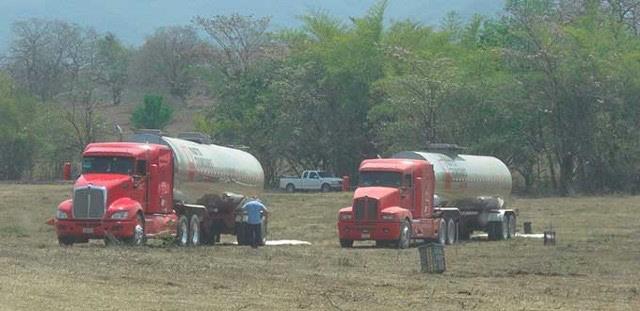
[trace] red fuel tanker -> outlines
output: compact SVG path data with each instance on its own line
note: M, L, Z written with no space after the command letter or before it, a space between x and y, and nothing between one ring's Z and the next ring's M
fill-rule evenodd
M260 163L250 154L241 150L183 139L161 136L158 131L133 135L130 142L90 143L83 152L82 173L74 184L72 199L62 202L58 207L55 222L55 227L60 244L65 245L96 239L104 239L106 243L121 240L135 245L144 243L146 238L175 235L179 245L197 245L203 243L215 243L223 233L236 234L239 244L248 244L245 234L244 216L240 208L247 194L258 194L262 192L264 176ZM263 228L263 240L266 235L266 219Z
M436 240L443 244L453 244L459 239L468 239L473 230L487 231L490 240L507 239L515 235L516 215L514 211L507 208L511 190L511 174L503 162L493 157L457 154L454 148L446 149L442 152L419 152L409 151L397 153L391 159L375 159L363 161L360 166L360 183L354 194L352 206L340 209L338 219L338 228L340 244L344 247L351 247L356 240L375 240L377 244L393 243L400 248L408 247L412 239Z

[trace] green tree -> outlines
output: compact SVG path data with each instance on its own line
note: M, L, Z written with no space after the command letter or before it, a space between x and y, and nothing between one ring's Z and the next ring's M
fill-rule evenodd
M138 106L135 108L131 117L131 122L135 128L156 129L162 129L170 123L173 113L173 109L168 105L163 102L163 97L155 95L145 95L143 104Z
M0 180L14 180L19 179L23 176L25 172L30 170L34 164L35 152L37 150L35 130L36 103L34 99L21 91L9 76L0 71Z

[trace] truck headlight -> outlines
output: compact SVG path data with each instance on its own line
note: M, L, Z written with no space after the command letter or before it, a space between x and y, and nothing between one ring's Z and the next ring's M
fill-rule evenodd
M112 213L111 219L118 219L122 220L123 219L127 219L128 217L128 212L126 211L120 211L113 214Z
M382 220L390 221L391 220L395 220L395 215L391 214L382 214Z
M347 221L352 220L353 216L350 214L346 214L347 213L343 214L340 214L340 220Z
M56 218L59 219L67 219L68 217L67 213L63 212L64 211L57 210L56 214Z

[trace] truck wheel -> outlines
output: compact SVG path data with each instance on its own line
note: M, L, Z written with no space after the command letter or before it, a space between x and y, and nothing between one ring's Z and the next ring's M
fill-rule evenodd
M353 246L353 240L341 239L340 240L340 246L343 248L352 248Z
M455 222L453 218L450 218L447 223L447 231L446 244L450 245L455 243L457 239L457 227Z
M71 246L74 244L75 240L73 237L58 237L58 241L60 246Z
M243 245L247 245L247 232L245 224L241 222L237 222L236 225L236 231L237 245L241 246Z
M266 244L267 238L267 222L265 221L264 220L260 226L260 246L265 246Z
M446 241L446 232L447 230L446 225L446 221L443 219L445 218L441 218L439 223L438 236L438 243L442 245L445 245Z
M140 246L145 244L145 236L144 223L144 219L142 215L138 214L136 218L137 222L134 228L133 236L124 240L126 243L132 246Z
M321 191L324 193L330 192L331 188L330 185L325 183L321 187Z
M508 223L509 229L509 238L515 238L516 234L516 217L514 214L510 214L509 217Z
M398 240L397 241L397 247L401 249L404 249L409 248L411 239L411 228L410 224L406 221L404 221L401 225L400 232L400 236Z
M176 242L178 246L187 246L189 241L189 222L186 216L182 215L179 217L177 229Z
M287 184L286 188L286 192L291 193L295 192L295 186L292 184Z
M197 246L200 244L201 240L200 220L198 216L194 214L191 217L189 225L189 244L192 246Z
M501 223L498 223L498 230L499 228L498 234L499 234L498 238L501 240L507 240L509 237L509 218L506 214Z

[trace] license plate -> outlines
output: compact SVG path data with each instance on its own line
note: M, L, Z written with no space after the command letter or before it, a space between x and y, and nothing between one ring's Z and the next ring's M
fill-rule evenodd
M370 234L368 233L362 233L361 236L362 239L368 239L370 238Z
M84 234L92 234L94 231L94 229L92 228L83 228L82 231Z

